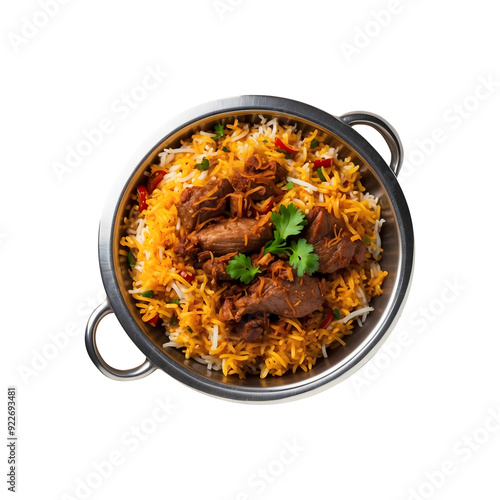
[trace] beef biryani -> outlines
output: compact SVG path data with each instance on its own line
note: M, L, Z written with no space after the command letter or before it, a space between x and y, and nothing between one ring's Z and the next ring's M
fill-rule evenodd
M293 125L280 124L278 119L259 116L260 123L217 123L213 130L199 130L176 148L165 149L146 174L147 178L134 195L124 222L121 254L128 259L133 286L129 292L135 299L143 321L166 330L165 348L180 348L185 355L227 375L237 375L242 378L249 374L281 376L287 371L310 370L320 357L327 357L329 348L342 346L355 327L361 327L372 308L369 304L372 298L382 293L382 285L387 273L380 266L382 247L379 232L383 223L378 202L364 187L359 167L348 158L340 159L331 138L317 130L305 133Z

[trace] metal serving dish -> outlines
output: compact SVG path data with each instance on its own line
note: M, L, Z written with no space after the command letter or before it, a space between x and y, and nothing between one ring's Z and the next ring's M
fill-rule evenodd
M412 274L414 254L414 241L412 224L408 206L396 178L403 161L402 145L396 132L385 120L374 114L363 112L350 113L337 117L303 103L283 98L264 96L242 96L213 102L194 109L167 126L158 136L162 137L147 153L138 164L134 164L127 173L128 178L115 193L105 211L99 228L99 257L101 273L108 299L91 314L85 334L86 346L91 359L103 374L116 380L130 380L144 377L159 368L183 383L199 391L225 399L250 402L264 402L289 399L315 393L345 379L370 359L381 346L395 324L407 295ZM374 308L362 328L356 328L344 347L331 348L328 358L319 359L311 371L261 379L257 376L241 380L236 377L226 377L219 371L210 371L204 365L192 360L186 360L180 350L161 347L167 340L162 326L154 328L142 321L133 298L127 291L131 286L126 258L119 256L119 243L121 236L121 222L131 195L144 178L143 174L157 158L159 152L191 136L196 129L211 130L217 122L227 123L237 117L240 122L257 120L259 114L278 117L284 123L293 122L306 131L316 128L331 136L331 143L340 147L339 157L351 156L353 162L360 165L365 187L375 196L379 198L385 223L381 233L384 250L382 264L389 274L384 283L384 295L373 298L370 304ZM132 369L120 370L111 367L102 359L96 344L96 330L101 319L111 312L115 314L125 331L146 357L145 363ZM389 167L368 142L351 127L356 124L366 124L377 130L384 138L390 148L391 158Z

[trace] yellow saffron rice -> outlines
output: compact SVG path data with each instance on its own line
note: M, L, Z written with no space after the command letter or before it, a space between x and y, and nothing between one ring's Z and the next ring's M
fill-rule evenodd
M157 164L151 167L150 175L159 170L167 173L148 199L146 209L139 213L137 200L133 199L124 222L126 235L121 240L121 255L131 256L135 264L130 271L134 287L128 292L134 295L144 323L159 316L158 325L166 329L165 349L179 347L187 358L192 358L228 375L236 375L242 378L250 374L279 376L288 371L310 370L319 358L328 355L327 349L344 345L356 325L361 324L372 309L369 305L371 298L382 293L382 284L388 273L380 268L382 248L379 233L382 223L378 201L366 191L357 165L348 158L338 159L336 148L327 143L327 137L316 130L305 135L293 125L281 125L277 118L269 119L262 118L259 124L233 123L225 125L222 137L217 138L215 133L200 130L176 149L168 149L160 153ZM335 312L334 320L325 328L306 329L303 325L304 318L280 318L270 324L269 331L255 342L246 341L237 334L234 325L220 321L219 313L223 300L220 296L230 285L223 281L215 287L202 269L195 268L188 258L174 253L173 249L185 232L181 226L176 207L182 191L191 186L203 186L208 182L233 176L254 153L267 161L274 160L287 169L289 177L280 185L286 193L280 203L275 206L293 204L307 214L313 207L324 207L344 222L354 241L361 238L366 247L366 256L362 265L351 265L329 276L323 307L308 317L308 324L321 325L329 308ZM291 157L274 145L277 136L285 143L299 147L299 152ZM313 161L332 157L334 168L313 169ZM211 165L209 170L198 169L205 157ZM193 282L187 281L181 274L182 270L196 277Z

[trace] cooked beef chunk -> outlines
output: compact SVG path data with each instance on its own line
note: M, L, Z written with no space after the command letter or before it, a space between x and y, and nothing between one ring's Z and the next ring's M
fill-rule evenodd
M273 233L269 224L262 226L258 226L258 221L254 219L244 218L231 219L216 223L200 230L196 235L198 243L203 251L208 250L219 256L235 252L249 253L260 249L265 243L273 238Z
M325 282L317 278L306 275L300 279L294 273L292 281L280 278L260 277L253 281L246 290L246 295L233 299L229 299L230 304L226 305L226 315L238 321L246 314L269 313L292 318L300 318L316 310L322 305Z
M255 341L265 332L268 321L267 317L263 314L257 314L245 316L240 320L237 326L237 333L245 340L251 342Z
M226 281L232 279L230 275L226 272L226 267L229 261L238 253L233 252L207 261L202 265L203 269L207 275L212 277L212 284L214 284L218 281Z
M175 246L174 245L173 251L179 255L188 256L194 256L200 251L196 244L196 240L188 236L183 236Z
M303 233L308 242L314 245L314 250L319 258L319 267L318 272L323 273L331 273L348 266L351 262L360 265L363 261L366 249L362 241L358 240L353 242L350 238L351 234L345 228L343 222L338 219L323 208L316 207L306 216L308 223Z
M363 262L366 249L363 243L359 240L352 242L349 236L344 236L337 243L335 240L324 238L314 245L314 250L319 258L319 267L318 271L321 273L331 273L346 267L351 263L359 264Z
M237 255L237 252L233 252L219 257L214 257L211 251L203 251L198 256L198 261L204 261L202 267L206 274L212 278L212 284L216 284L217 281L228 281L234 279L226 271L226 266L233 257ZM271 253L263 254L263 250L258 254L253 254L251 257L253 267L259 267L262 273L267 270L274 257Z
M226 209L226 199L227 195L233 192L233 188L229 180L225 179L219 181L209 182L205 187L192 187L185 190L181 193L180 200L177 206L179 216L182 224L188 232L193 231L197 224L201 223L207 220L221 215Z
M234 215L243 215L243 201L248 191L252 191L247 197L253 201L261 201L273 197L281 196L285 193L275 185L286 179L286 169L275 161L270 161L263 165L261 159L258 155L252 155L246 162L243 170L235 173L232 180L232 185L235 190L235 195L231 196L230 202L231 212Z
M332 215L325 208L319 207L315 207L305 216L308 223L305 227L304 232L302 233L309 243L313 245L325 237L333 238L337 234L345 227L344 222Z

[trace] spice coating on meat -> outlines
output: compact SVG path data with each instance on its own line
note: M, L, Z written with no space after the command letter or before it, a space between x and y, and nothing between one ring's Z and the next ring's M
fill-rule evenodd
M232 196L230 201L231 213L234 215L242 215L242 199L246 196L249 191L248 198L253 201L261 201L273 197L281 196L285 193L275 185L285 180L287 172L285 168L273 160L263 164L261 158L257 155L252 155L245 164L243 171L239 171L235 173L232 179L232 185L235 191L235 196Z
M267 317L263 314L257 314L245 316L241 319L237 326L237 333L245 340L251 342L255 341L265 333L267 326L269 322Z
M352 263L359 264L363 262L366 250L363 242L359 240L351 241L351 234L345 228L343 222L338 219L323 208L316 207L306 216L308 223L303 234L309 243L314 245L314 252L318 255L319 261L318 273L332 273L347 266Z
M318 271L322 273L332 273L344 268L352 263L359 264L363 261L366 249L363 243L359 240L352 242L349 237L343 237L338 243L334 243L335 240L323 239L314 245L314 250L319 259L319 267Z
M197 225L209 219L220 216L226 209L227 201L226 196L233 192L233 188L228 179L223 179L222 181L210 182L204 187L192 187L185 190L181 193L180 200L177 206L178 213L182 226L189 232L193 231Z
M229 261L238 253L233 252L228 254L208 260L203 263L203 269L207 275L212 277L212 284L214 284L218 281L226 281L234 279L226 272L226 267Z
M219 256L235 252L249 253L260 250L265 243L273 238L273 233L269 224L259 226L258 220L247 218L239 218L226 220L211 225L198 231L196 235L197 242L203 251L210 251Z
M274 279L266 277L260 277L253 282L246 291L247 295L240 297L232 303L234 311L233 316L237 322L246 314L267 313L292 318L299 318L307 315L315 311L322 305L325 282L317 278L306 275L301 278L295 276L292 281L285 279Z
M307 224L302 234L307 239L308 243L313 244L313 245L322 239L328 236L328 237L332 238L345 227L343 222L325 209L318 207L314 207L306 216Z

